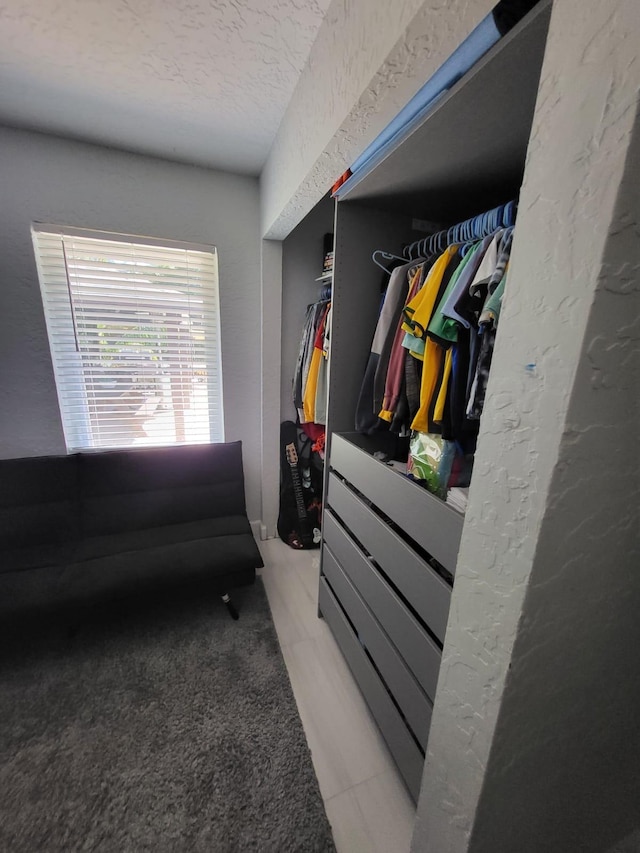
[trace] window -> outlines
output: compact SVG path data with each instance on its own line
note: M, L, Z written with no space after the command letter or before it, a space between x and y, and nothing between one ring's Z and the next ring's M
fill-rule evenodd
M216 248L163 242L154 239L36 225L32 232L67 450L224 441L221 373L217 255Z

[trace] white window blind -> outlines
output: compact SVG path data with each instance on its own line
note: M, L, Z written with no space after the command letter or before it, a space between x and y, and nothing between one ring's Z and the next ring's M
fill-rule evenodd
M32 232L67 450L224 441L217 254L214 247L162 243L156 240L36 225Z

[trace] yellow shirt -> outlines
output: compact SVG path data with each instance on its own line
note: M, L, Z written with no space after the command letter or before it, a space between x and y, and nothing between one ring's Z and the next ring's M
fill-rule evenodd
M441 254L432 267L422 288L403 310L405 320L402 324L402 329L417 338L424 338L433 312L444 274L451 260L458 251L458 245L451 245ZM423 358L422 353L412 351L412 355L418 358Z

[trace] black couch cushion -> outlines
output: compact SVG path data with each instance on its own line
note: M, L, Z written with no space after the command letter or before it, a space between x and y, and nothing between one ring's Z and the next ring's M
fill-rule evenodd
M215 571L194 572L192 565L187 572L176 571L174 563L162 565L153 556L142 562L135 573L131 571L131 566L125 558L109 561L109 571L104 565L76 564L3 574L0 579L0 623L6 627L10 620L18 619L22 625L22 617L37 611L52 611L62 607L80 608L79 617L88 616L87 605L127 599L134 595L145 601L152 601L157 592L179 593L190 588L205 596L228 591L240 586L253 583L255 578L255 569L225 571L221 566Z
M170 547L184 542L200 540L210 540L224 536L250 536L255 546L247 516L227 516L222 518L207 519L179 524L166 525L161 527L108 534L102 536L86 537L80 544L77 555L77 562L83 562L125 552L130 553L157 547ZM256 547L254 555L253 568L263 565ZM216 551L213 545L212 552Z
M2 555L0 572L31 569L40 567L61 565L75 558L79 533L78 458L72 457L41 457L0 460L0 551Z
M163 578L178 580L194 580L201 577L214 577L218 575L227 575L233 571L255 572L255 568L261 563L258 550L251 532L243 535L226 535L180 542L168 545L149 546L134 552L121 552L91 559L68 567L70 573L75 575L78 588L86 584L88 589L96 591L100 585L124 589L162 582Z
M153 448L80 454L81 530L84 537L93 537L222 517L246 515L241 441L223 444L184 446L173 448Z

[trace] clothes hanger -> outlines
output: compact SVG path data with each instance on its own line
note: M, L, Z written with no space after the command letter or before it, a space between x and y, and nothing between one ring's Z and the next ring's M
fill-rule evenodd
M512 227L515 225L516 209L516 201L511 201L504 205L503 220L503 224L508 227Z
M389 272L386 265L381 262L379 258L386 261L397 260L406 263L407 259L382 250L375 250L372 255L372 260L375 264L386 272Z
M455 244L460 244L463 256L470 250L471 246L486 237L492 236L501 229L513 228L515 223L517 204L514 200L454 225L411 244L404 249L405 260L412 260L422 258L430 258L445 251L448 245ZM381 253L386 259L392 259L396 257L387 253Z

